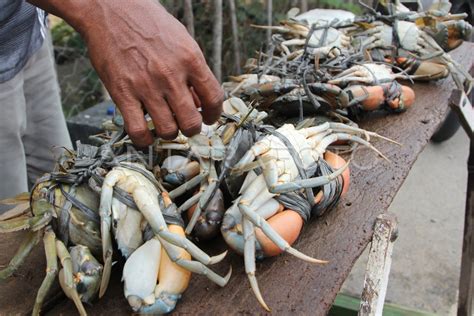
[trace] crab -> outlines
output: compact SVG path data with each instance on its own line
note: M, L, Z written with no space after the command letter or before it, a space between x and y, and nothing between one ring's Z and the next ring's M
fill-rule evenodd
M97 297L102 275L102 265L93 257L101 254L98 206L97 195L85 185L71 187L51 180L52 175L46 175L40 179L33 189L30 197L31 202L27 202L29 207L22 213L10 218L0 221L0 232L4 233L21 230L28 230L26 237L7 267L0 272L0 279L7 279L22 264L36 243L42 238L43 240L47 264L45 277L37 293L33 310L33 315L39 315L44 301L58 274L61 287L67 296L72 299L81 316L86 314L82 302L90 303ZM22 205L21 197L11 200L12 204ZM53 229L52 222L56 222L56 233ZM63 268L59 271L58 258ZM75 245L68 250L68 244ZM31 209L31 215L26 214Z
M202 274L220 286L225 286L230 278L231 269L225 277L220 276L206 266L217 263L225 257L226 252L216 256L210 257L189 240L181 234L170 231L162 213L159 201L159 197L162 193L152 173L141 164L123 162L118 166L113 168L106 176L102 187L99 211L100 210L103 259L104 263L104 270L99 293L99 298L105 294L110 277L113 251L111 239L112 213L112 207L116 198L114 194L114 188L124 191L130 195L138 210L143 216L170 259L180 267L195 273ZM182 257L180 249L185 249L196 261ZM149 305L141 296L140 304L134 301L134 306Z
M469 73L450 57L446 52L459 46L462 42L470 37L472 26L468 23L461 20L466 15L449 15L449 6L440 10L433 10L422 13L412 12L405 8L402 12L395 12L392 17L394 21L390 24L379 21L359 24L360 28L350 33L357 51L376 51L372 55L377 56L377 51L382 49L382 55L392 59L405 69L410 68L410 72L417 76L413 79L424 80L441 79L451 74L457 86L467 92L471 90L473 80ZM405 63L407 58L416 58L416 62ZM402 62L398 62L398 58L402 58ZM392 58L395 49L395 59ZM418 68L416 64L422 64ZM375 18L379 17L376 13Z
M189 220L185 233L201 240L207 240L213 238L218 234L224 211L223 194L220 187L223 182L231 186L235 181L229 179L230 166L238 160L253 144L251 135L245 127L249 124L258 124L268 115L264 112L255 110L247 106L241 99L233 97L226 100L223 104L223 111L222 116L218 123L212 126L203 126L202 132L179 143L158 141L155 145L155 149L162 151L180 149L180 156L173 153L165 159L161 167L161 176L165 182L172 181L180 185L171 187L169 194L174 201L199 185L199 189L187 200L177 207L179 212L187 212ZM176 142L185 139L181 137Z
M262 246L256 242L257 229L264 235L279 249L287 252L305 261L313 263L326 263L327 261L315 259L300 252L292 247L288 241L280 235L267 219L272 217L283 209L280 203L285 203L294 212L295 200L295 195L287 195L292 193L304 195L309 203L307 207L302 213L308 218L315 200L312 189L317 187L326 186L339 177L347 167L348 162L334 172L323 159L323 155L329 145L337 141L349 141L364 145L370 148L386 159L383 155L368 142L359 136L381 137L382 136L340 123L324 123L324 124L298 130L291 124L286 124L264 137L251 148L234 167L234 172L241 173L261 167L262 173L249 172L241 188L240 195L226 213L221 230L225 240L231 248L244 255L245 269L252 289L258 301L265 309L269 310L261 295L255 275L256 270L255 263L256 252L261 254ZM300 230L300 221L295 221L288 222L289 227L293 222L296 232ZM330 204L334 202L327 191L325 202Z

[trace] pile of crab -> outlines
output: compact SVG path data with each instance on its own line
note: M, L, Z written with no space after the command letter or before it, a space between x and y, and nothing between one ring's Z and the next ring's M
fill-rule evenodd
M307 119L296 125L284 124L279 127L263 124L267 114L234 97L225 100L221 119L213 126L204 126L201 133L190 138L180 134L174 141L157 140L147 153L135 150L128 137L121 129L93 137L98 146L78 143L76 151L65 151L57 162L55 170L39 179L29 195L24 194L2 202L17 206L0 220L0 234L26 229L27 235L10 263L0 273L0 280L12 275L38 241L43 239L47 262L46 275L36 297L33 314L37 315L56 277L65 293L75 304L80 314L87 314L82 302L90 303L105 294L112 270L112 263L117 260L122 276L125 297L133 310L140 313L167 313L173 310L179 299L188 286L192 273L202 274L221 287L229 282L231 268L225 277L213 272L209 266L220 262L226 255L209 256L195 243L222 235L229 248L244 256L245 268L252 288L259 302L268 310L257 285L255 260L277 255L285 251L308 262L326 263L301 253L291 246L299 236L303 223L333 208L349 187L349 164L340 156L328 149L335 148L350 151L360 144L383 156L370 142L371 138L386 138L357 127L327 118Z
M12 275L39 241L43 240L47 262L46 275L37 293L33 314L38 315L57 277L64 292L75 304L81 315L87 314L82 303L92 303L106 293L114 262L114 273L121 273L125 298L134 312L159 314L171 312L187 288L193 273L200 274L222 287L229 282L232 269L223 277L209 267L223 260L227 252L212 257L198 247L201 241L222 238L231 250L243 256L245 268L251 288L261 306L269 311L257 283L255 261L286 252L308 262L322 264L327 262L307 256L293 248L305 222L318 217L334 208L350 187L349 157L358 145L369 148L382 158L388 159L370 143L374 139L391 140L360 128L347 117L380 108L399 113L414 103L414 93L410 87L398 83L396 79L421 80L441 79L451 74L458 86L469 92L472 78L444 52L458 46L471 30L471 26L462 21L462 15L451 15L441 6L425 12L412 12L401 6L389 5L360 18L344 11L314 10L298 16L290 12L288 20L273 28L272 46L247 63L247 74L234 77L223 85L229 98L223 103L223 112L218 122L210 126L204 125L200 134L189 138L182 135L171 141L159 139L146 151L137 151L125 133L119 116L108 124L106 133L91 137L92 145L78 143L75 150L66 150L58 159L55 169L38 180L31 192L1 202L15 207L0 219L0 233L26 230L24 240L9 264L0 273L0 281Z
M285 115L297 115L301 118L316 113L331 111L356 118L365 111L384 110L391 112L403 112L414 103L415 93L407 84L415 80L422 81L440 80L451 75L458 89L470 92L473 80L469 73L449 56L449 52L471 38L472 26L464 20L468 14L450 14L450 2L438 1L427 11L411 11L397 1L393 4L389 1L380 1L378 11L366 6L367 15L357 16L350 12L341 10L317 9L298 15L298 9L291 9L279 26L252 26L261 29L271 29L274 33L269 44L259 52L257 57L248 59L245 68L248 73L233 77L224 86L229 96L237 96L247 100L257 100L262 108L273 110Z

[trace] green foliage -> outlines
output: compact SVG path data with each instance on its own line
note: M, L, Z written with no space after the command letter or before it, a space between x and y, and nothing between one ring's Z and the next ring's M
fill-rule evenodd
M340 9L350 11L357 15L359 15L363 13L362 7L357 3L345 0L318 0L320 9L321 8L327 8Z
M56 53L60 54L59 58L63 59L76 58L85 54L86 52L86 46L84 42L80 36L70 25L63 21L61 21L53 27L51 31L52 37L53 42L56 49Z
M68 117L75 115L81 111L90 107L96 104L102 100L102 93L100 81L97 74L92 67L87 56L87 48L81 36L69 25L61 19L51 30L56 62L58 71L58 77L61 90L61 97L64 114Z

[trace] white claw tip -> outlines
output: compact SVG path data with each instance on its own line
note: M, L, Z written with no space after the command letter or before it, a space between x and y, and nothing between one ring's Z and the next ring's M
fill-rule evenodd
M250 283L252 289L257 299L260 304L266 311L271 312L271 310L265 302L263 298L259 289L258 284L256 278L254 274L248 274L248 276Z
M228 251L226 249L226 251L219 255L211 257L211 259L209 263L210 264L214 264L219 262L223 260L226 256Z

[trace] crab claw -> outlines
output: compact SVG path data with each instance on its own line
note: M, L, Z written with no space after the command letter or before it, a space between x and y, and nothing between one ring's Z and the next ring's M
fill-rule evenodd
M81 316L82 315L87 315L83 305L79 296L77 292L76 286L73 279L73 268L72 259L68 251L65 246L60 240L56 240L56 248L57 254L63 267L59 272L59 277L60 285L67 297L69 297L74 303Z
M173 186L177 186L181 185L189 180L199 174L200 170L199 162L195 161L191 161L187 158L182 156L177 155L173 155L166 158L163 162L161 169L161 174L164 182L169 184Z
M150 305L154 303L154 292L159 271L161 256L161 244L158 239L154 238L149 240L141 246L129 257L124 266L122 279L124 282L124 294L133 310L138 311L144 304L149 303Z
M181 298L181 294L161 293L161 294L152 305L143 306L137 311L141 314L165 314L169 313L174 310L178 300Z
M241 224L242 217L235 204L225 213L221 227L221 232L225 241L229 247L239 254L243 256L244 250L244 241Z
M98 294L100 283L103 267L93 256L88 248L78 244L70 249L70 253L72 260L72 264L74 276L74 280L78 294L80 295L81 301L88 303L92 302Z
M198 217L195 225L192 231L193 236L200 240L209 240L217 236L222 220L225 209L224 206L224 199L222 191L219 189L217 189L214 195L210 200L207 206L202 214ZM193 214L197 207L197 203L188 210L188 217L190 220L193 216ZM206 190L207 192L211 190Z

